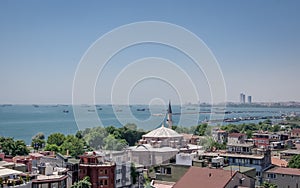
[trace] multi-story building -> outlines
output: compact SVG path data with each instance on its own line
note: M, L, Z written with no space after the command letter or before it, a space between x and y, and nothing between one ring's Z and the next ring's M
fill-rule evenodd
M226 145L227 151L227 152L232 153L248 154L252 154L252 150L254 147L255 146L251 143L235 143L237 144L231 143L233 144L228 144Z
M192 134L188 134L182 133L181 136L182 134L185 144L192 144L197 145L200 141L200 136Z
M298 128L296 128L292 130L291 133L291 138L300 138L300 129Z
M98 152L87 152L83 154L85 155L80 156L79 170L79 178L82 179L87 176L89 175L92 186L92 188L115 188L115 171L116 165L115 163L111 161L105 160L105 154Z
M251 104L252 102L252 96L248 96L247 100L248 98L248 103Z
M48 163L44 164L41 164L38 166L40 175L39 173L33 181L32 179L32 188L37 188L52 187L63 188L67 188L67 181L68 177L67 173L68 169L64 168L56 167L54 168Z
M267 133L253 133L252 138L254 142L254 145L257 147L266 147L270 145L270 143L269 134Z
M116 168L115 173L116 171L115 180L116 188L120 188L129 187L132 185L131 172L131 165L132 165L130 161L128 161L128 157L126 151L106 151L102 151L105 153L107 159L108 158L116 163Z
M218 128L214 128L212 131L212 136L214 140L215 141L219 143L223 143L227 142L228 136L228 132L224 130L222 130Z
M240 103L244 104L245 102L245 94L244 93L240 93Z
M210 160L215 157L224 157L224 158L229 165L243 166L247 167L251 167L256 169L256 174L257 182L259 185L262 181L262 173L271 166L271 154L270 150L266 149L259 148L256 148L252 149L251 154L246 152L246 153L229 152L223 153L225 152L209 152L199 153L199 154L202 159L206 159Z
M264 172L263 179L264 181L277 185L278 188L299 188L300 186L300 170L298 169L290 168L274 167Z
M247 138L245 134L241 133L230 133L228 136L228 144L241 144L245 143L246 138Z
M280 159L283 159L289 161L292 157L296 155L300 155L300 150L293 149L290 149L286 150L280 151Z

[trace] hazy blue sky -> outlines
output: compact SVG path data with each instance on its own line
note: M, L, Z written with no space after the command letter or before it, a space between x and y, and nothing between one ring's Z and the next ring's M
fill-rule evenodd
M226 84L228 101L238 101L240 91L253 96L253 101L300 101L299 73L300 69L300 1L239 1L176 1L172 0L156 1L72 1L22 1L0 0L0 103L72 103L72 85L76 69L81 58L92 43L104 34L119 26L139 21L161 21L173 23L188 29L202 39L214 54L220 65ZM131 48L115 57L99 77L96 90L96 103L110 103L111 84L122 69L131 62L137 59L150 56L156 56L170 59L176 63L192 77L199 93L201 102L210 102L209 88L203 75L191 66L186 66L181 61L189 61L178 52L160 45L142 45ZM158 80L146 80L134 88L129 100L139 103L149 103L153 98L157 98L177 100L176 91L169 85ZM189 98L183 101L188 102Z

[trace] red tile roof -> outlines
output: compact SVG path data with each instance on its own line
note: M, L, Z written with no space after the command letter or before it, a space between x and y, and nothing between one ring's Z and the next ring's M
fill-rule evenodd
M295 175L300 176L300 169L292 168L285 168L279 167L275 167L273 168L268 170L265 172L271 173L282 174L291 175Z
M237 138L241 136L245 136L245 134L241 133L231 133L227 136L229 137L232 137Z
M292 132L293 134L300 133L300 129L298 128L296 128L292 130Z
M286 160L280 159L276 157L272 157L271 159L271 163L274 165L281 167L287 167L288 166L288 162Z
M201 187L210 188L221 188L226 186L227 184L231 179L237 172L233 172L221 169L217 169L203 168L191 166L189 169L179 180L174 186L173 188L199 188L201 184Z

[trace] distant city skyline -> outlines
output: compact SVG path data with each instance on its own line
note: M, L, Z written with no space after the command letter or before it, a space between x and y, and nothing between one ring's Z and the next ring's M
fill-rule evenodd
M291 0L285 1L221 1L191 1L187 2L179 1L111 1L107 2L97 1L84 2L80 1L13 1L0 1L0 83L1 87L0 98L0 104L71 104L73 83L76 70L81 59L90 46L98 39L110 31L123 25L145 21L157 21L175 24L188 30L193 33L205 43L217 60L224 79L227 94L225 102L239 102L239 95L241 91L252 97L252 102L269 102L300 101L300 89L297 85L300 55L300 2ZM107 104L112 103L111 97L114 84L122 74L126 68L131 67L127 74L143 73L146 69L158 72L162 70L169 70L167 66L155 66L151 62L142 67L135 66L131 63L146 57L158 57L168 60L189 77L199 96L199 100L194 100L187 89L185 98L180 98L178 92L185 89L185 84L181 82L183 77L168 73L167 78L175 79L175 83L170 83L165 80L156 78L145 79L133 86L129 93L119 93L112 95L118 98L128 98L129 103L144 104L167 104L170 99L172 104L205 102L210 103L212 98L208 81L204 72L193 65L193 61L181 52L164 45L152 44L143 44L130 47L116 54L103 69L95 85L95 104ZM126 103L121 100L116 103Z

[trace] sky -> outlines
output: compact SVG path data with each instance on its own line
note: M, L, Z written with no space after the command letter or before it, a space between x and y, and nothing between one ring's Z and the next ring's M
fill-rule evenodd
M207 47L215 58L221 71L221 75L224 79L226 91L226 101L239 102L239 93L244 92L247 96L251 95L254 102L300 101L300 89L298 81L300 66L300 2L295 0L240 1L236 0L222 1L186 1L170 0L160 1L156 0L150 1L137 0L127 1L36 1L1 0L0 8L0 103L19 104L47 104L72 103L74 81L81 61L90 48L97 40L113 30L122 26L138 22L153 21L164 22L177 25L196 35ZM205 70L197 68L191 59L179 50L166 45L144 43L126 48L111 58L95 80L94 99L95 103L145 103L165 103L170 100L180 103L211 102L213 98L211 87L214 80L208 80ZM141 80L133 80L133 85L127 86L126 80L134 79L133 75L143 76L144 72L145 78ZM150 62L141 62L142 58L156 57L163 59L160 65L160 59L150 58ZM159 79L156 74L166 74ZM166 38L173 35L172 31L168 36L162 36ZM183 43L186 39L177 39ZM187 85L184 80L190 80ZM83 87L81 93L86 92ZM153 76L149 75L153 70Z

